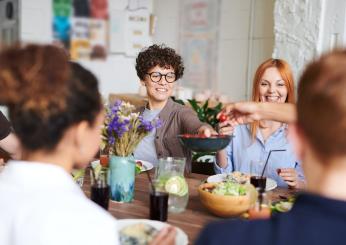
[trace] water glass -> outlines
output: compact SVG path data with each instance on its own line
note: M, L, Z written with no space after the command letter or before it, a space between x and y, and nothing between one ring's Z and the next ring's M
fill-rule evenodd
M157 169L156 167L155 177L158 178L164 176L173 176L177 175L184 176L184 172L186 163L186 159L185 158L173 157L169 157L165 158L160 158L159 161Z
M187 205L189 197L188 186L186 181L184 177L184 173L186 161L186 159L184 158L166 157L168 158L163 158L159 159L159 164L156 173L156 178L160 180L164 185L166 190L169 194L168 204L168 208L169 212L175 213L179 213L184 211Z
M108 210L110 194L110 188L108 184L108 169L106 168L102 168L98 173L93 170L95 169L91 169L90 173L91 177L91 200L93 201L105 209Z

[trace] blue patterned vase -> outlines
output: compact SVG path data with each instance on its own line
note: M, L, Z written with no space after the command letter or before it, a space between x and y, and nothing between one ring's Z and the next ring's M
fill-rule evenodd
M135 160L133 156L123 157L111 155L110 157L109 172L109 179L111 191L111 199L115 201L122 202L131 202L134 196L135 172Z

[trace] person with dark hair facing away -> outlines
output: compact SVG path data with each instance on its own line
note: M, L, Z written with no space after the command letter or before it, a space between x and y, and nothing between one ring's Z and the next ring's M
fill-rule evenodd
M9 161L8 165L0 174L0 244L22 245L57 244L71 245L82 244L107 244L111 245L118 244L117 225L116 221L111 215L87 198L79 187L74 181L70 173L73 168L83 168L90 162L99 148L100 138L100 128L104 119L103 110L97 80L93 74L76 63L69 63L65 54L61 49L51 46L28 45L24 47L12 47L0 53L0 102L8 106L10 119L22 147L22 161Z
M296 151L302 162L307 184L305 193L299 194L290 212L273 215L269 220L246 221L234 220L226 220L207 225L200 235L196 244L200 245L207 244L253 244L264 245L271 244L286 245L293 244L302 245L311 244L318 245L345 244L346 214L346 156L346 63L346 50L340 50L324 55L307 66L300 80L298 91L297 113L293 104L242 102L229 105L223 111L237 123L250 123L257 120L267 119L293 123L289 126L289 136L292 140Z
M176 53L174 49L161 45L154 44L140 52L136 60L136 71L142 85L146 87L148 102L146 106L140 109L144 119L151 120L158 117L162 122L162 126L145 137L139 144L135 150L134 154L135 158L150 161L156 166L159 158L166 157L187 157L185 172L191 172L191 152L180 144L177 135L186 133L191 134L199 134L209 136L215 131L208 124L200 122L196 114L191 108L179 104L173 101L170 97L177 81L183 76L184 68L183 62L181 56Z

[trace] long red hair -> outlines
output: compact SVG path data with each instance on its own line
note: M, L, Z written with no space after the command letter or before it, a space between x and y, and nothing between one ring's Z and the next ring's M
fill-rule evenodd
M252 97L252 101L256 102L260 102L260 94L259 90L261 79L265 71L269 68L273 67L277 68L277 69L286 85L287 89L287 97L285 103L295 103L295 89L293 75L290 67L288 63L281 59L276 59L270 58L262 63L257 69L254 78L253 82ZM250 127L251 135L254 140L260 123L258 121L251 124Z

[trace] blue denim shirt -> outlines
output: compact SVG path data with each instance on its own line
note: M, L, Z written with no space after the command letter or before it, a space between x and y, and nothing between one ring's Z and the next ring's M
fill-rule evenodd
M286 133L287 125L281 127L276 131L264 142L263 138L259 129L258 131L255 140L252 139L250 129L248 125L238 125L234 131L234 137L231 142L226 148L228 164L226 168L221 168L215 163L215 173L227 173L235 171L239 171L245 173L250 173L250 161L260 161L264 164L271 149L272 150L284 149L287 151L279 152L272 152L268 162L265 175L270 178L274 179L278 184L278 186L287 187L287 185L277 173L275 169L282 168L295 168L298 173L299 179L304 179L303 172L300 163L294 153L291 144L287 141Z

